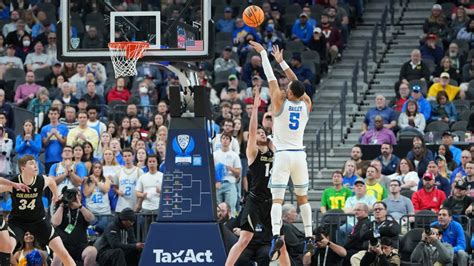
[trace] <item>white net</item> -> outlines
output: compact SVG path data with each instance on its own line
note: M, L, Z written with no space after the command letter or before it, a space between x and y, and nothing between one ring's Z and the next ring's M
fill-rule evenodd
M110 52L111 60L113 64L115 74L115 78L127 76L136 76L137 72L136 68L137 60L142 57L145 50L149 47L149 43L145 42L116 42L112 43L109 43L109 48Z

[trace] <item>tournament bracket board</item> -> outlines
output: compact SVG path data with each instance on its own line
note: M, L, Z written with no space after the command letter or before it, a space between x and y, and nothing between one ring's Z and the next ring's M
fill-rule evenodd
M57 27L58 43L58 60L65 62L105 62L110 64L111 59L108 44L116 42L148 42L147 48L138 62L152 62L178 75L182 88L191 90L196 89L195 95L204 95L198 86L197 76L190 66L193 62L211 59L214 55L213 42L213 24L211 17L211 0L186 0L183 6L160 6L162 1L154 1L142 11L118 11L121 7L115 6L108 1L99 1L88 8L93 11L87 14L83 12L82 1L61 0L60 12L61 17ZM191 118L173 117L168 134L166 168L163 181L159 212L157 222L151 225L139 265L173 265L180 264L224 265L226 256L221 229L216 217L215 186L213 157L210 142L210 120L203 115L197 115ZM93 37L103 39L99 47L90 48L87 40ZM171 105L176 101L179 97L171 97Z

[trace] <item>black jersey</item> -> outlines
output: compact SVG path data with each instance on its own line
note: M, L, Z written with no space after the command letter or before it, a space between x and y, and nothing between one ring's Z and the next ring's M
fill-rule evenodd
M18 191L14 188L12 188L11 196L12 198L12 210L9 218L17 222L27 223L36 222L43 220L45 216L45 212L42 199L45 182L43 176L39 175L34 178L32 183L29 185L30 191L28 192L24 192ZM12 179L13 182L20 183L23 181L20 174Z
M261 153L259 150L255 159L251 165L249 165L249 170L247 175L249 184L249 191L251 196L256 197L261 200L271 199L272 197L270 190L268 187L269 179L271 175L271 170L272 170L274 154L272 150L268 149L267 153Z

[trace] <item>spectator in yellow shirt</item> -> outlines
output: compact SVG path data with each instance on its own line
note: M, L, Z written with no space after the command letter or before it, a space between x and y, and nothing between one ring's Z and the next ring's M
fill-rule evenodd
M458 86L454 86L449 84L450 80L450 76L448 72L443 72L440 76L440 81L436 83L433 84L429 89L427 96L428 100L433 101L431 100L436 100L436 97L439 91L444 91L448 94L449 101L453 101L456 97L463 99L465 98L465 93Z
M67 145L72 146L77 143L82 144L86 141L90 142L95 150L97 149L99 140L98 133L93 129L89 128L87 124L88 120L88 115L86 111L79 111L77 117L78 122L78 126L74 129L70 130L67 136Z

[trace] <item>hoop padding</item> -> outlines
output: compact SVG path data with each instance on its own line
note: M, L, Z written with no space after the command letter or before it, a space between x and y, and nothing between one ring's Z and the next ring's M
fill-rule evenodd
M108 44L110 52L111 60L113 64L115 74L115 78L127 76L133 76L137 75L136 65L138 59L143 57L144 52L150 45L146 42L113 42Z

